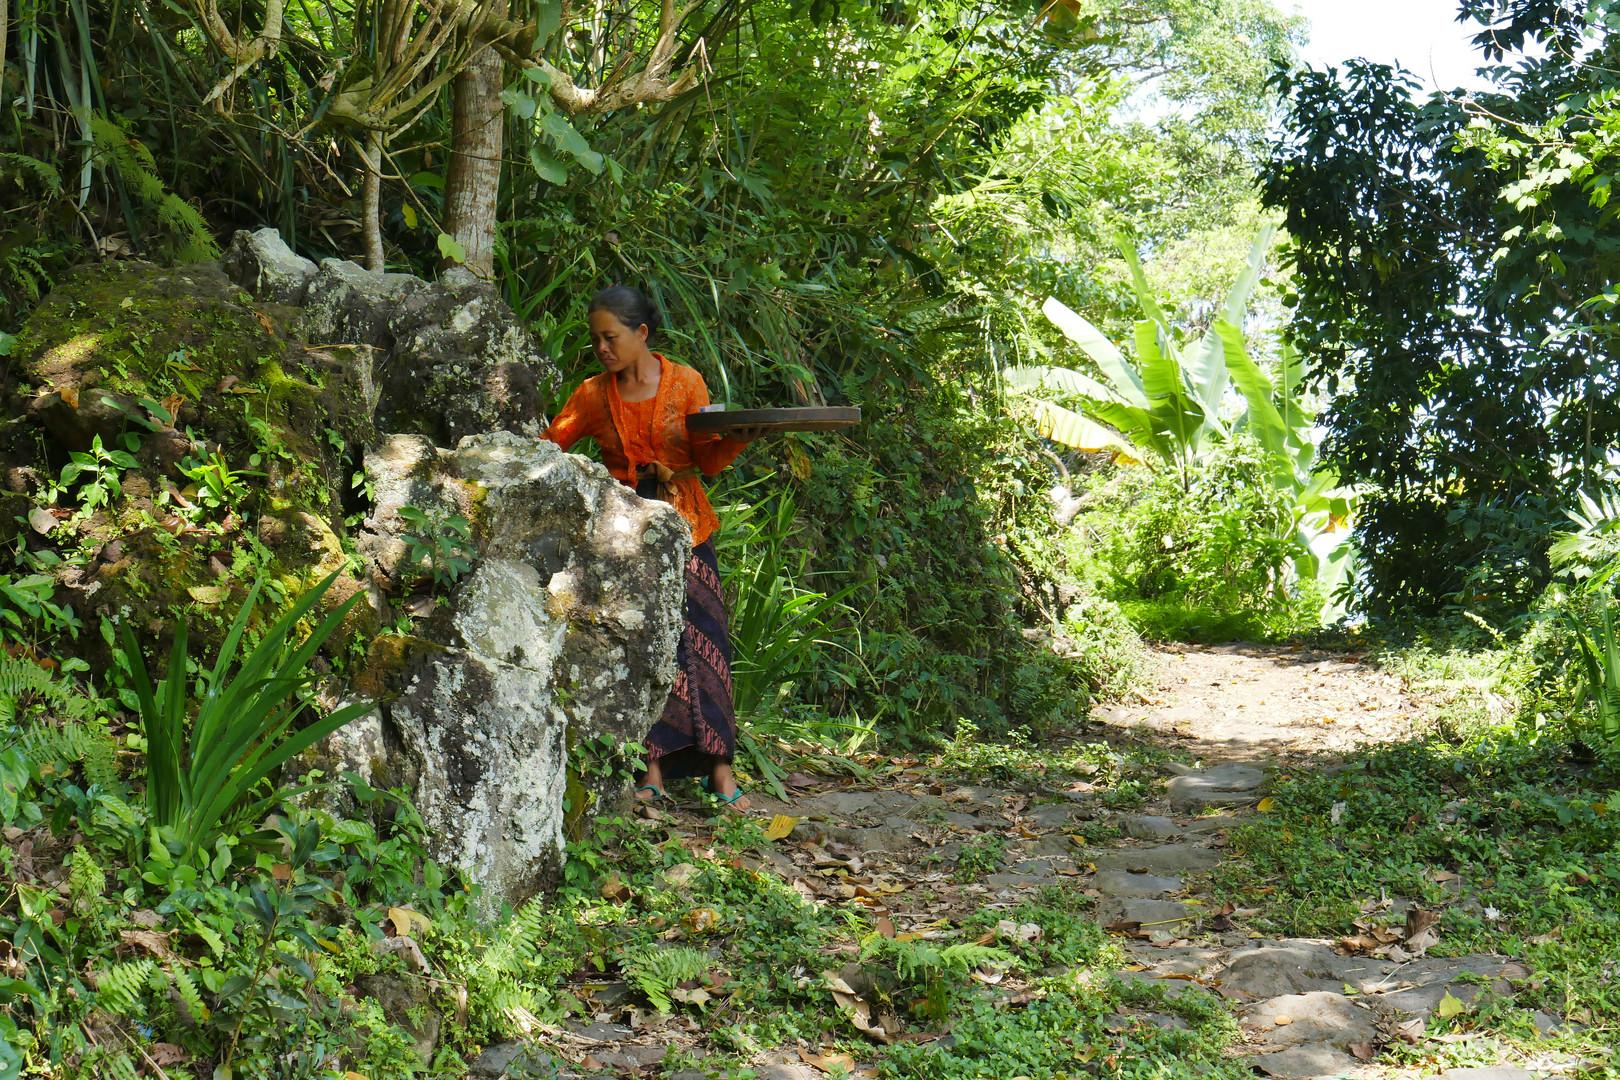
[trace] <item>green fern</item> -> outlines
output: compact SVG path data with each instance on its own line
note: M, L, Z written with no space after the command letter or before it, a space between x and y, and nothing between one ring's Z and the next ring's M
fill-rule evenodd
M97 112L90 120L95 149L104 166L110 167L151 210L178 242L177 258L183 262L198 261L218 257L219 251L200 212L180 197L166 190L156 171L156 163L150 150L117 123Z
M109 1013L123 1015L138 1015L145 1010L139 1010L141 1000L153 981L154 975L162 979L162 973L151 959L142 959L118 964L98 974L97 985L99 1004Z
M626 948L621 961L621 969L627 981L638 987L660 1012L671 1011L670 993L680 982L697 978L707 972L711 962L706 953L690 947L682 946L660 947L653 944Z
M15 174L20 185L22 175L32 174L40 186L53 193L61 192L62 186L60 174L55 167L46 162L19 153L0 153L0 178Z
M78 844L73 850L69 874L70 895L76 912L83 915L93 912L98 902L107 889L106 875L82 843Z
M200 1025L208 1020L211 1014L201 997L199 990L189 973L183 970L174 970L169 973L173 989L183 1005L193 1025Z
M474 969L474 978L499 979L504 976L520 974L522 968L530 964L536 959L539 942L543 940L546 909L542 899L536 898L524 905L507 925L497 932Z

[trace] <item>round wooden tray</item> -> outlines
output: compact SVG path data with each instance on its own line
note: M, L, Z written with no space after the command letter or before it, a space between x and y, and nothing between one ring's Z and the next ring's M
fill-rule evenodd
M691 413L687 415L687 430L696 433L725 433L736 429L749 428L768 432L831 430L853 426L861 420L860 407L795 407L733 410Z

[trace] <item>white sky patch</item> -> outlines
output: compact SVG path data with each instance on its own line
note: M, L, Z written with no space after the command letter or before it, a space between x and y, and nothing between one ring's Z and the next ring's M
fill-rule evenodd
M1295 0L1298 11L1310 20L1310 41L1302 51L1302 58L1318 69L1325 64L1341 65L1346 59L1359 57L1381 63L1398 64L1423 80L1428 89L1482 89L1486 84L1473 73L1485 61L1469 42L1480 29L1474 22L1457 23L1457 0Z

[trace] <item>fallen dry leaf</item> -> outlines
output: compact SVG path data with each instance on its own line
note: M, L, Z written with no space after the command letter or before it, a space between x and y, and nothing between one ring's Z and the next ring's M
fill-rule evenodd
M831 1073L836 1066L847 1072L853 1073L855 1066L855 1062L852 1056L845 1054L829 1054L825 1055L809 1053L802 1049L797 1052L803 1062L810 1065L823 1073Z
M57 525L57 519L49 511L36 506L28 515L28 522L31 528L37 533L44 535L52 531Z
M394 928L396 935L403 937L414 937L417 929L424 931L432 929L431 919L409 907L389 907L388 918Z
M874 925L874 929L882 936L889 939L894 939L896 936L896 929L892 920L886 917L877 919Z
M1378 1054L1375 1046L1372 1042L1352 1043L1346 1049L1359 1060L1366 1061L1372 1060Z
M714 909L702 907L689 910L683 914L682 921L691 933L703 933L712 930L719 922L719 915Z
M1435 1009L1435 1014L1441 1019L1449 1019L1466 1011L1466 1004L1451 994L1448 990L1440 1000Z
M799 818L780 814L775 816L764 832L767 839L773 841L781 840L788 836L799 822Z
M1271 797L1261 798L1255 809L1261 812L1271 812L1279 805L1276 799Z
M600 894L603 899L615 903L625 903L633 897L633 891L623 883L618 872L614 871L601 887Z
M123 944L136 946L161 959L172 959L175 955L170 947L168 935L150 930L124 930L119 933Z
M160 1042L144 1047L144 1053L157 1067L162 1067L182 1063L190 1060L191 1055L182 1047L176 1044Z
M580 1063L581 1068L593 1071L599 1071L603 1070L607 1067L592 1055L588 1054Z

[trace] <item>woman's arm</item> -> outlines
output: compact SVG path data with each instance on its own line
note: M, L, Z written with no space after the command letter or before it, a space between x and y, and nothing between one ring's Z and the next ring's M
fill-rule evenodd
M574 391L561 411L542 435L546 439L555 443L560 449L567 451L582 438L596 435L600 427L606 404L598 400L599 395L591 391L591 381L587 380Z
M709 433L693 433L689 435L692 460L704 474L713 477L733 462L747 446L749 440ZM711 403L706 384L699 376L691 390L691 398L686 409L690 413L695 413Z

